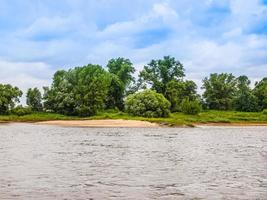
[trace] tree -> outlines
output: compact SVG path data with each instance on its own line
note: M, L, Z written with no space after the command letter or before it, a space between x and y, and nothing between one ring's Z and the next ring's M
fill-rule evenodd
M0 84L0 114L7 114L10 109L14 108L15 104L19 102L19 97L23 96L22 95L22 91L17 87L13 87L9 84Z
M120 57L118 58L109 60L108 64L107 65L108 71L113 74L117 75L118 77L126 87L127 86L134 80L134 77L132 75L135 71L135 70L130 60L129 59L121 58Z
M123 98L124 96L125 91L125 87L124 85L116 75L111 74L111 82L109 88L109 89L105 103L107 109L108 108L118 108L119 110L123 110L124 106Z
M267 108L267 77L266 77L261 80L261 81L256 83L255 86L254 91L253 89L253 94L257 97L258 101L259 109L262 110Z
M108 93L108 95L106 103L106 107L109 108L118 108L121 110L124 108L123 101L124 96L129 86L134 80L134 78L132 74L136 71L135 70L132 64L129 59L121 58L115 58L117 59L112 59L108 62L107 67L112 79L110 87Z
M131 114L136 116L151 117L165 117L169 116L170 110L169 111L170 105L170 104L168 100L161 94L154 92L156 91L150 90L144 90L146 91L139 92L128 96L125 103L126 109L127 112Z
M234 106L237 111L244 111L249 112L258 111L258 105L256 96L253 94L249 86L250 85L250 81L247 76L241 76L237 78L237 89L236 96L234 100Z
M207 77L203 80L203 84L202 89L205 89L203 96L208 107L210 109L225 110L229 110L233 108L233 101L237 90L236 87L236 79L232 74L222 73L221 74L213 73L213 75L212 73L208 79Z
M39 89L35 87L36 88L29 88L26 95L26 102L29 107L34 111L41 111L42 109L42 97L41 93Z
M46 109L55 111L56 112L69 115L90 116L95 114L98 110L103 108L104 102L107 96L108 91L111 80L109 73L104 70L101 66L89 64L89 65L81 67L77 67L68 71L63 70L56 72L53 78L53 82L51 88L44 88L45 92L44 97L45 102L44 103Z
M168 82L166 86L166 98L170 101L171 105L171 111L181 111L181 104L182 100L188 97L190 101L192 101L198 98L197 91L197 85L192 81L187 81L189 80L183 81L171 80L173 81Z
M175 80L180 80L185 76L184 71L183 65L173 57L167 56L166 56L162 59L156 60L152 60L148 65L144 66L144 69L140 72L139 77L140 82L151 85L151 89L155 89L158 93L162 93L166 98L166 91L167 85L170 81Z
M195 115L199 113L201 110L201 106L199 101L197 100L190 100L189 97L187 97L183 99L181 103L181 111L185 114Z

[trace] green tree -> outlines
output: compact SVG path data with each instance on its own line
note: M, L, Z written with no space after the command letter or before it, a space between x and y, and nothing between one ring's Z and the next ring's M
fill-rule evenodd
M237 78L237 89L236 96L234 100L234 106L237 111L244 111L249 112L258 111L258 105L256 96L252 93L252 91L249 86L251 82L250 81L247 76L241 76Z
M112 59L108 62L107 67L108 70L111 75L112 80L109 88L108 95L106 102L106 107L109 108L118 108L121 110L124 108L123 101L126 91L130 85L134 80L133 74L135 70L132 64L129 59L121 58L115 58L117 59Z
M266 77L261 80L261 81L256 83L255 86L254 91L253 89L253 94L257 97L258 101L259 108L262 110L265 109L267 109L267 77Z
M89 64L89 65L82 67L77 67L68 71L63 70L56 72L54 76L53 81L51 88L44 88L45 92L44 97L45 102L44 103L46 109L55 111L56 112L69 115L90 116L95 114L98 110L103 108L104 102L107 96L108 91L111 80L109 73L104 70L101 66Z
M190 100L189 97L187 97L183 99L181 103L181 111L185 114L195 115L199 113L201 110L201 106L199 101L197 100Z
M111 74L111 82L109 88L109 89L106 100L105 101L106 108L111 109L109 108L115 109L113 108L118 108L119 110L123 110L124 106L123 98L124 96L125 91L125 87L121 80L115 75Z
M171 111L181 111L181 104L182 100L188 97L190 101L191 101L196 99L200 97L197 94L197 86L193 81L189 81L189 80L184 81L178 80L180 81L175 80L171 80L171 81L167 83L166 90L166 98L170 101L171 105Z
M236 79L232 74L224 73L219 74L215 73L212 73L208 79L207 77L203 80L203 84L202 89L204 89L205 90L203 96L207 105L209 109L225 110L229 110L233 108L233 101L237 90L236 87L236 83L237 85Z
M144 91L135 93L128 96L125 103L126 111L131 114L136 116L151 117L165 117L169 116L170 110L169 111L170 105L170 104L168 100L161 94L154 92L156 91L150 90L146 90Z
M29 88L26 95L26 102L29 107L34 111L41 111L42 109L42 97L41 93L39 89L35 87L36 88Z
M0 114L7 114L10 110L10 109L14 108L15 104L19 102L19 97L23 96L22 95L22 91L17 87L13 87L9 84L0 84Z
M24 107L21 105L19 105L14 108L10 110L10 114L11 113L18 116L22 116L27 115L32 113L32 111L31 107Z
M158 93L162 93L166 98L166 93L167 85L170 81L175 80L180 80L185 76L184 72L184 68L182 64L173 57L167 56L166 56L162 59L156 60L152 60L148 65L144 66L144 69L140 72L139 77L140 82L150 85L152 89L156 90Z

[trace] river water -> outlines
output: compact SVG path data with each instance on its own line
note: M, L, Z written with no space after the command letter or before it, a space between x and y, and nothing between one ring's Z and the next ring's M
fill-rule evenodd
M25 124L11 124L7 125L0 125L0 199L38 200L71 199L138 199L142 200L149 199L230 199L267 199L267 127L209 127L187 128L84 128L48 126Z

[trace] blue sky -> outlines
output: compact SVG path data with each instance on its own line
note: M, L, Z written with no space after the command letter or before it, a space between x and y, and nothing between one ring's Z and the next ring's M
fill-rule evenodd
M0 0L0 83L11 83L20 87L24 90L28 87L50 85L52 75L56 70L93 63L105 65L109 59L117 57L125 57L130 59L139 70L152 59L158 59L165 55L170 55L175 57L183 63L186 70L187 78L196 81L201 87L201 80L210 73L217 72L230 72L237 76L245 73L254 81L267 76L267 0L145 0L40 0Z

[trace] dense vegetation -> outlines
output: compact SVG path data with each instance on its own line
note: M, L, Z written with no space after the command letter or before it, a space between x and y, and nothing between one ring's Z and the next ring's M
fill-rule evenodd
M254 88L251 87L251 82L247 76L236 77L228 73L214 73L203 79L203 96L197 94L197 85L191 80L185 80L185 68L179 61L170 56L166 56L161 59L149 62L139 74L137 81L134 77L135 69L129 59L122 58L112 59L109 61L106 67L90 64L68 70L60 70L55 73L50 87L45 86L43 96L38 88L30 88L27 92L26 97L27 107L23 107L19 105L15 107L19 102L22 92L19 88L6 84L0 84L0 114L21 116L42 111L44 113L56 113L69 116L78 116L82 117L97 116L98 113L102 113L109 109L114 109L121 113L127 112L132 116L148 117L152 118L161 117L168 117L170 113L180 112L191 115L195 115L199 114L201 110L211 110L253 112L262 111L267 108L267 78L264 78L260 81L256 83Z
M170 103L163 95L152 90L144 90L144 91L129 95L126 99L125 103L126 111L130 114L137 116L150 117L168 117L170 113Z

